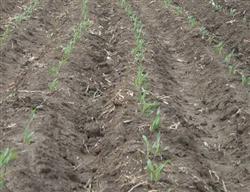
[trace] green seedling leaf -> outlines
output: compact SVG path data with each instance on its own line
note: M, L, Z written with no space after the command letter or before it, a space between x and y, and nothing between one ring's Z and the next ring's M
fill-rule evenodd
M235 75L236 73L236 66L234 65L229 65L229 74L231 75Z
M164 0L165 6L168 8L172 5L173 1L171 0Z
M200 29L200 33L202 37L202 39L206 39L209 35L209 32L203 25Z
M182 15L183 14L183 10L182 7L178 6L176 7L175 8L175 13L178 15Z
M234 56L234 54L235 56L234 51L233 51L227 55L224 59L224 63L226 64L230 64L231 60Z
M0 169L1 169L10 163L11 161L16 159L16 154L13 149L6 148L4 151L0 152Z
M153 162L149 159L147 161L147 170L149 177L152 182L158 182L160 180L162 172L163 172L165 167L166 167L167 163L168 165L170 161L165 161L167 162L158 164Z
M35 133L31 131L26 127L24 131L23 137L24 141L24 143L30 145L32 141L32 138L34 134Z
M147 81L147 75L144 71L143 67L140 65L138 68L136 77L135 81L135 85L138 90L142 90L142 89L145 85Z
M215 51L218 55L222 55L224 48L224 44L225 43L222 42L218 43L215 47Z
M52 92L57 91L59 86L59 82L58 79L54 79L50 84L49 82L49 90Z
M151 144L150 143L148 139L144 134L143 136L143 140L146 147L146 155L148 159L150 155L150 154L152 150Z
M154 143L152 147L152 151L155 157L157 156L161 156L161 136L160 132L158 132L156 137L156 141Z
M160 110L157 110L157 112L156 117L155 117L151 126L150 129L151 132L154 132L159 130L161 117L160 112Z
M193 16L188 16L188 20L189 24L192 28L195 28L197 24L196 18Z
M249 78L244 75L243 74L241 78L242 82L243 87L244 86L248 85L250 81Z

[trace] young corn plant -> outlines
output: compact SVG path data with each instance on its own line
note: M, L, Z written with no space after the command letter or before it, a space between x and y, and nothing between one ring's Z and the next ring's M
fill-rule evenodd
M215 10L216 11L222 11L223 9L223 7L214 0L210 0L210 3Z
M152 145L151 143L145 135L143 135L143 141L146 147L146 156L148 160L150 157L154 158L158 156L159 158L161 155L161 135L159 131L156 136L156 140Z
M215 34L209 34L208 39L209 44L211 45L213 43L217 43L216 36Z
M156 141L153 143L152 148L152 152L154 156L154 157L159 156L160 158L161 154L161 135L159 131L156 136Z
M250 85L250 77L248 77L242 74L241 77L242 85L245 86Z
M225 64L229 65L233 57L235 56L234 51L235 50L232 51L228 54L225 56L224 61Z
M237 14L237 10L233 8L230 8L229 12L229 16L233 17L234 18Z
M7 166L11 163L10 162L16 159L16 152L12 149L6 148L4 151L0 152L0 190L4 188L5 184L5 179Z
M141 91L139 99L141 107L141 109L142 113L148 115L148 116L152 114L159 106L159 104L155 102L153 102L147 101L146 96L147 94L145 90L144 90L142 91Z
M215 45L214 49L216 54L220 55L220 57L223 53L224 47L224 42L220 42L216 45Z
M178 15L179 16L183 14L183 8L180 6L176 6L174 9L174 10L177 16Z
M30 131L30 127L32 122L33 122L36 117L37 112L37 108L33 108L35 109L32 109L30 116L30 117L26 126L24 130L23 137L23 142L26 144L30 145L32 141L32 138L34 134L34 132Z
M229 74L231 75L235 75L236 73L236 65L229 64L231 65L227 66L229 67Z
M147 159L149 159L152 152L152 146L148 139L144 134L143 136L143 141L146 147L146 155Z
M153 121L151 127L150 125L150 130L151 132L155 132L159 130L160 126L161 116L160 111L158 108L157 113Z
M189 25L193 28L195 28L197 24L197 21L195 17L193 16L188 16L188 19L187 17Z
M200 33L202 37L202 39L204 39L208 38L209 34L209 32L203 25L200 29Z
M164 0L165 6L168 8L172 5L173 1L171 0Z
M139 64L137 71L136 79L135 80L135 84L136 88L140 91L143 89L141 88L145 88L145 83L146 85L148 75L146 74L142 66L140 65Z
M166 161L165 163L161 163L159 164L154 162L149 159L147 161L147 170L149 177L150 181L154 182L158 182L160 179L165 167L166 167L167 164L170 164L170 161Z

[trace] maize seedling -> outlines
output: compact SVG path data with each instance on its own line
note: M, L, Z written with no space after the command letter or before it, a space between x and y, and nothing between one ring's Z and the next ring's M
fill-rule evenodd
M50 91L52 92L57 91L59 86L59 82L58 79L55 79L51 82L50 82L48 86Z
M241 79L242 81L242 85L245 86L250 85L250 77L248 77L242 74Z
M203 25L200 29L200 33L202 37L202 39L206 39L209 35L209 32Z
M154 132L159 130L161 118L160 111L158 108L156 116L153 121L151 126L150 129L151 132Z
M229 16L233 17L234 18L237 14L237 10L233 8L230 8L229 12Z
M183 8L179 6L176 6L175 9L175 13L180 16L181 15L183 14Z
M224 59L224 63L226 64L230 64L232 58L235 56L234 51L234 50L227 55L226 56Z
M222 55L224 48L224 43L222 42L220 42L216 45L215 45L214 49L215 47L215 51L218 55Z
M235 75L236 73L236 66L234 65L229 65L229 74L231 75Z
M10 162L16 159L16 152L12 149L6 148L4 151L0 152L0 189L1 189L5 186L5 182L6 168Z
M213 0L210 0L210 4L212 4L212 5L215 10L216 11L220 11L224 8L223 7Z
M153 144L152 147L152 151L155 157L157 156L161 156L161 135L159 131L156 136L156 140Z
M188 16L188 20L189 24L192 28L195 28L197 24L196 18L193 16Z
M171 6L169 5L172 5L173 1L171 0L164 0L165 5L167 8Z
M32 123L36 116L37 110L37 108L33 108L35 109L32 109L31 113L30 118L24 130L23 136L23 140L25 144L29 144L27 145L31 144L33 135L34 135L34 132L33 132L29 130L30 128L31 123Z
M156 136L156 140L152 145L146 136L144 134L143 136L143 140L146 147L146 156L148 160L152 154L153 156L154 157L161 156L161 136L159 131Z
M149 159L148 158L147 165L147 170L150 180L150 181L154 182L158 182L160 180L162 172L163 172L165 167L166 167L167 164L170 164L170 161L165 161L167 162L158 164L154 162L153 162Z
M135 85L138 90L142 90L142 89L145 85L147 81L147 75L144 70L142 66L140 65L139 64L136 77L135 81Z
M143 136L143 140L146 147L146 155L147 159L148 159L151 153L152 149L152 147L148 139L144 134Z
M215 34L210 34L208 37L208 41L210 45L213 43L217 43Z
M145 115L149 115L153 113L155 109L157 109L159 106L159 104L154 102L150 102L146 101L146 95L147 95L145 90L143 90L140 94L139 100L140 102L142 113L147 114Z

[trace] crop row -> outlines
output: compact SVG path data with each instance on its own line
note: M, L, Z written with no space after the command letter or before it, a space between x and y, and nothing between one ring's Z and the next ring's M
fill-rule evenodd
M63 55L58 65L53 66L49 69L49 73L54 79L48 86L50 91L56 91L58 87L58 79L60 71L63 66L63 65L67 64L74 49L76 45L80 40L84 32L86 32L90 26L90 23L88 7L88 0L82 0L82 10L81 21L75 28L74 33L72 38L63 50ZM13 149L7 148L6 149L0 152L0 189L2 189L5 185L5 179L7 172L7 167L11 161L15 160L17 156L17 152ZM37 113L38 110L42 103L41 104L31 110L29 119L28 120L25 127L24 126L23 139L24 144L26 144L30 145L32 142L32 137L34 134L34 132L30 130L32 122L33 122L36 117ZM26 12L20 15L23 15L19 17L18 16L19 20L17 21L23 20L29 16L39 1L38 0L34 0L32 6L24 11Z
M137 67L136 76L134 82L135 87L138 93L138 101L140 110L142 114L149 119L152 119L150 130L151 133L155 139L152 142L147 135L143 135L142 138L146 148L145 150L146 168L150 181L155 183L159 181L166 165L171 162L168 160L162 160L161 149L162 149L161 144L161 138L160 127L161 121L160 104L156 102L149 99L149 92L148 90L149 86L148 75L143 67L143 63L145 55L146 43L144 38L143 29L143 24L142 22L133 10L132 6L131 6L127 0L119 0L120 5L126 12L128 16L133 24L133 30L136 43L135 49L133 48L132 52L134 59L134 63Z
M26 7L22 13L14 17L14 18L6 27L3 33L3 34L0 35L0 48L7 42L12 33L16 27L24 21L29 19L34 11L38 6L40 2L40 0L32 0L30 4Z
M188 23L191 28L198 28L200 33L201 38L206 41L212 46L215 53L219 56L223 58L223 59L222 63L226 64L228 67L229 73L232 75L236 75L240 77L243 86L247 86L250 85L250 77L246 70L239 69L239 65L235 64L237 60L237 55L234 49L228 51L226 43L220 40L220 38L215 34L208 30L203 24L203 23L198 20L195 16L191 15L181 7L174 4L172 0L164 0L164 2L167 8L171 11L172 11L179 16L182 16L186 18Z

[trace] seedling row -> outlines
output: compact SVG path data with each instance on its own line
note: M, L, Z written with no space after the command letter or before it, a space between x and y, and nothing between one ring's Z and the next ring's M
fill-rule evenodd
M234 64L237 62L237 58L238 56L234 49L232 49L228 51L227 47L229 47L225 42L221 41L219 37L215 34L211 32L203 25L201 21L199 21L196 17L192 15L183 8L174 4L172 0L164 0L165 6L176 14L180 16L182 16L186 18L189 25L191 29L198 28L200 32L200 35L202 39L209 43L210 46L212 46L214 51L216 55L223 58L223 59L222 63L226 64L228 67L229 74L239 76L241 80L243 86L249 86L250 84L250 78L249 74L247 70L240 69L237 64Z
M75 28L74 33L72 38L63 50L63 54L62 58L57 65L53 66L49 69L49 74L54 80L49 84L48 89L52 92L58 90L59 82L58 80L60 73L61 68L69 62L70 57L73 52L75 47L80 40L83 34L87 31L90 26L90 23L88 7L88 0L82 0L82 10L81 21ZM0 189L4 188L5 184L5 176L6 178L8 164L12 161L16 159L17 153L15 149L7 148L0 152ZM24 128L23 137L23 143L28 145L32 144L33 140L33 136L35 133L31 130L31 126L37 115L39 108L45 101L44 100L41 104L31 110L29 117ZM16 23L20 23L24 20L30 17L32 13L37 6L39 2L38 0L34 0L30 6L26 10L14 20L18 22ZM1 42L6 42L13 29L9 25L9 33L5 32L5 39L1 39Z
M138 101L140 110L143 115L148 118L149 122L152 118L151 126L149 131L153 134L154 140L149 139L149 136L145 135L142 136L145 147L146 170L150 181L156 183L159 181L164 170L164 168L171 162L168 160L159 160L158 157L162 157L161 154L161 138L160 127L161 121L160 104L154 101L151 101L149 97L149 80L148 75L143 66L144 59L145 55L146 45L146 41L144 37L143 30L144 30L142 21L140 19L136 14L129 2L126 0L119 0L120 5L126 12L128 16L133 24L133 30L136 43L136 47L132 51L134 58L134 63L137 67L136 76L134 82L135 87L138 93Z
M30 4L25 8L24 12L14 17L13 21L12 21L6 26L4 31L3 34L0 34L0 48L7 42L14 30L14 29L24 21L29 19L38 6L40 2L40 0L32 0Z

